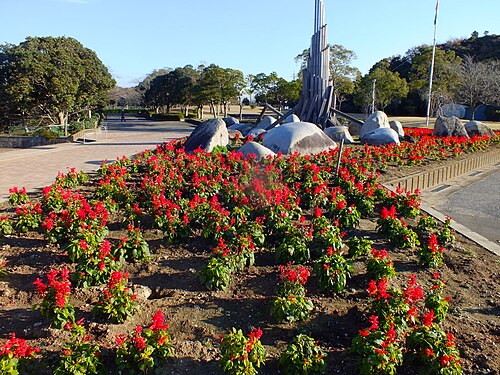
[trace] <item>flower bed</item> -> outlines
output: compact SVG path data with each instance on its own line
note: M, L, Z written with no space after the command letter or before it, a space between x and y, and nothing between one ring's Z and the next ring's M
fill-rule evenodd
M296 368L294 338L301 332L318 341L320 358L304 358L327 372L358 373L411 373L411 368L433 368L436 373L466 373L499 365L496 347L485 347L497 328L485 311L470 311L473 305L491 295L492 307L499 290L494 277L499 267L488 254L461 239L456 244L447 226L439 225L419 211L419 192L388 192L379 184L379 170L480 151L498 142L498 138L439 139L423 134L413 134L418 143L399 146L347 148L337 175L335 171L337 151L306 157L295 155L257 161L230 150L240 144L206 153L200 150L186 155L181 139L101 167L97 176L88 182L84 174L59 175L54 184L44 189L40 200L27 201L22 190L13 190L12 202L19 206L16 214L9 207L0 219L0 230L8 275L4 276L8 295L1 295L2 314L10 324L1 328L5 338L11 330L42 350L27 360L45 374L56 368L73 368L72 345L85 355L87 369L104 367L113 373L124 367L142 370L161 367L174 372L189 369L194 373L240 373L245 370L273 374L280 368ZM452 297L445 309L441 293L445 282ZM41 279L45 273L52 276L53 293ZM46 312L50 303L63 310L54 316ZM260 338L256 359L244 357L255 349ZM463 319L472 316L477 322L464 327ZM39 304L40 311L29 312L30 304ZM481 359L476 353L477 345L482 348ZM440 270L439 285L433 273ZM483 327L482 336L478 337L478 327ZM34 294L35 286L43 301ZM471 346L471 334L477 338Z

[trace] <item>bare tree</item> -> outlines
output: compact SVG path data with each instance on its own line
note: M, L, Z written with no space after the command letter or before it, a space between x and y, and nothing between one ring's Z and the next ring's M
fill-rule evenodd
M496 60L477 62L470 56L466 56L458 69L458 73L460 80L456 93L458 100L470 107L471 113L471 120L473 120L477 109L482 105L493 104L500 102L500 62Z

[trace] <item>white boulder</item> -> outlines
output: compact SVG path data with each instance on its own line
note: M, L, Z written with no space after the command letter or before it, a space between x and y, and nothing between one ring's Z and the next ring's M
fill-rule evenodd
M212 151L215 146L226 146L229 142L229 137L227 128L224 121L221 119L210 119L198 125L191 134L184 145L186 153L190 153L199 148L206 150L208 152Z
M259 128L267 130L276 120L277 119L271 116L264 116L261 121L257 124L256 124L254 128Z
M249 130L246 136L250 136L254 138L257 138L259 135L267 133L267 130L260 128L254 128L250 130Z
M263 145L268 148L277 153L290 154L297 152L303 155L315 154L330 149L335 149L339 146L314 124L306 122L297 122L295 123L289 123L270 130L263 138Z
M329 127L324 130L325 134L329 136L330 138L336 142L340 142L343 138L344 139L344 143L349 144L355 143L354 142L354 140L349 132L348 128L345 126L332 126L334 127Z
M284 123L287 123L300 122L300 118L295 114L292 114L288 116L284 121Z
M402 122L400 122L396 120L391 120L393 121L389 121L390 128L396 131L398 134L400 138L404 138L405 135L403 127L401 123Z
M370 115L365 121L360 130L359 137L363 139L364 135L369 133L376 129L383 128L390 128L389 121L386 114L381 111L376 111Z
M244 156L247 157L250 155L255 155L256 159L258 160L271 156L273 157L277 155L271 150L266 147L261 145L261 144L254 142L248 142L237 151L243 153Z
M390 128L378 128L367 134L366 133L362 139L361 137L361 142L370 145L378 146L380 145L395 144L399 146L400 142L398 133L394 130Z
M235 124L239 124L239 120L237 118L231 117L225 117L227 118L223 118L223 120L228 127Z

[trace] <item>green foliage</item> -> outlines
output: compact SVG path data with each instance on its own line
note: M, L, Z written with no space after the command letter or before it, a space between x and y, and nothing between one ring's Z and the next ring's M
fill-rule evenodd
M260 341L262 334L261 328L255 328L249 333L248 337L244 336L242 330L233 327L229 334L222 338L221 343L221 358L219 361L219 365L225 373L233 375L252 375L257 374L258 370L265 362L266 353L264 348Z
M40 297L43 298L42 302L34 307L39 310L42 316L51 319L54 327L57 328L62 328L68 323L75 323L74 308L69 302L69 296L71 292L71 284L69 280L69 272L66 268L60 271L53 269L47 274L48 284L44 284L41 279L38 278L33 282Z
M167 332L168 324L164 322L164 316L162 311L158 310L153 317L153 323L148 327L137 326L132 334L127 335L117 335L116 338L119 347L116 353L116 363L120 371L127 369L132 373L146 373L151 370L158 371L165 363L170 358L174 357L174 347L169 333Z
M304 286L309 276L309 270L304 267L300 267L296 268L280 266L280 282L276 296L272 303L271 310L271 314L274 319L279 322L286 321L291 322L307 320L314 307L312 301L306 297L306 290Z
M22 370L22 365L27 363L29 359L33 358L39 350L32 347L25 342L27 340L16 338L14 333L11 333L9 338L0 349L0 374L11 375L18 375L24 373Z
M117 323L123 323L127 318L129 316L133 315L138 308L137 304L135 302L136 296L128 286L128 274L118 271L112 273L106 289L103 290L96 305L94 306L93 311L104 315L109 319Z
M377 108L384 110L391 102L403 99L408 95L409 90L408 85L405 79L400 77L399 73L393 72L389 69L389 63L385 59L373 66L368 74L361 79L360 87L358 92L355 97L355 103L366 107L372 102L372 90L373 80L376 79L376 88L375 103Z
M284 370L284 374L297 374L304 375L322 372L325 368L325 362L326 352L318 344L314 339L304 334L298 334L287 347L286 351L281 355L279 361L280 365Z
M422 365L426 372L431 374L458 375L462 374L462 363L458 349L455 346L453 334L447 334L436 324L430 324L413 327L406 339L407 355L410 361L414 362L417 366Z
M113 87L115 83L107 69L92 50L85 48L76 39L65 37L29 37L18 45L0 45L0 82L0 97L5 97L9 107L12 113L37 114L40 108L44 109L44 114L49 113L52 118L57 118L59 124L65 126L65 135L67 135L67 117L69 112L77 112L82 108L106 104L107 100L106 96L109 89Z
M207 264L200 270L200 281L207 289L212 290L223 290L227 288L230 284L231 280L232 270L231 261L229 257L212 256L209 260Z
M17 206L21 204L26 204L29 200L29 198L26 192L26 188L24 187L20 189L16 188L18 187L14 187L8 190L10 194L9 197L9 203L14 206Z
M126 260L127 261L146 261L150 259L150 253L149 246L144 238L140 228L136 228L132 225L128 226L127 236L121 239L115 251L114 252L117 258Z
M396 374L397 367L401 365L403 361L403 349L397 340L397 333L394 328L393 323L388 330L378 329L371 331L362 330L353 340L351 351L358 356L359 371L361 375L381 375L383 374L392 375Z
M6 216L0 216L0 238L13 233L14 231L10 219Z
M334 253L330 251L316 261L315 270L320 288L329 292L337 293L341 293L345 288L352 271L352 261L344 259L344 256L338 253Z
M386 250L381 250L371 249L371 255L368 260L367 265L367 272L371 279L377 280L383 278L388 279L396 275L396 271L393 263L389 258Z
M86 335L84 327L77 323L73 324L70 324L66 327L71 329L71 341L64 345L64 349L62 350L59 363L52 374L56 375L69 375L106 374L107 372L101 360L99 346L91 342L90 336Z
M445 51L436 47L432 89L433 87L433 95L431 99L434 106L434 108L440 98L452 98L459 81L457 69L461 62L461 58L457 56L454 51ZM411 68L409 77L410 89L417 92L422 98L426 98L428 94L429 80L429 68L431 64L432 54L432 46L420 46L410 51L411 63Z
M359 237L353 236L348 239L346 243L348 247L348 254L352 259L356 259L360 256L365 256L369 254L372 247L373 241L366 237Z

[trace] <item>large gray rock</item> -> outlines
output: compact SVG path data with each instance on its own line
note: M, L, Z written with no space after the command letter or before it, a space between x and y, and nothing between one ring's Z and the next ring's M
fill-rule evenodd
M258 160L271 156L273 157L277 155L271 150L266 147L261 145L261 144L254 142L247 142L246 144L241 147L238 151L238 152L242 152L245 157L247 157L250 155L255 155L255 156Z
M403 127L401 123L402 122L400 122L396 120L391 120L393 121L389 121L390 128L396 131L398 134L400 138L404 138L405 135Z
M223 120L225 123L227 127L228 127L235 124L239 124L239 120L237 118L231 117L225 117L227 118L223 118Z
M315 154L330 149L335 149L339 146L314 124L306 122L299 122L285 124L279 127L272 129L264 136L263 145L277 153L290 154L297 152L303 155Z
M259 128L267 130L276 120L277 119L271 116L264 116L261 121L257 124L256 124L255 128Z
M267 133L267 130L260 128L254 128L250 130L249 130L246 136L250 136L254 138L254 139L259 137L259 135Z
M453 116L449 117L443 116L439 116L436 120L433 133L434 136L442 137L451 136L455 136L459 137L461 136L469 138L468 134L463 124L458 118Z
M295 114L292 113L292 114L287 117L284 121L284 123L287 123L300 122L300 118Z
M239 124L234 124L228 127L228 130L235 130L239 131L244 135L246 135L249 130L253 128L253 126L252 124L244 123L237 123Z
M198 125L190 135L185 144L185 151L190 153L199 148L206 150L208 152L212 151L215 146L226 146L229 142L229 137L227 128L224 121L221 119L210 119Z
M345 144L350 144L354 143L354 141L347 127L345 126L332 126L334 127L329 127L324 130L325 134L329 136L330 138L336 142L341 142L342 138L343 139Z
M380 145L395 144L399 145L400 143L399 136L397 132L390 128L378 128L367 134L362 138L361 137L361 142L370 145L378 146Z
M473 120L466 123L464 126L469 136L472 137L476 135L480 136L484 136L493 137L496 135L495 133L491 128L484 124L478 121Z
M365 121L360 130L359 137L362 138L367 134L371 132L376 129L383 128L390 128L389 121L386 114L381 111L376 111L370 115Z

